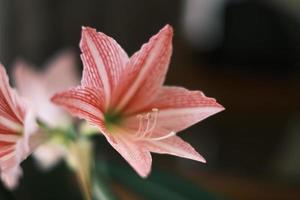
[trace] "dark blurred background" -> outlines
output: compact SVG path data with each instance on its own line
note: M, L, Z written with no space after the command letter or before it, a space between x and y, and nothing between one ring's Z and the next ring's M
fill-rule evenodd
M300 51L300 0L153 0L149 1L131 0L0 0L0 60L8 69L17 57L21 57L40 66L50 57L63 48L71 48L78 53L78 65L81 66L78 45L82 25L94 27L116 39L129 55L138 50L143 43L167 23L172 25L175 30L173 57L166 84L181 85L191 89L200 89L208 96L215 97L227 110L186 130L180 135L194 146L209 162L205 165L188 160L167 156L154 156L154 170L168 170L191 181L201 189L228 199L300 199ZM50 199L81 199L79 191L72 173L67 171L63 163L49 173L39 172L30 158L23 164L25 173L20 186L12 195L21 200ZM97 149L104 159L122 166L128 165L106 142L98 141ZM113 183L116 191L121 199L141 199L121 184ZM1 188L0 199L9 199L9 193Z

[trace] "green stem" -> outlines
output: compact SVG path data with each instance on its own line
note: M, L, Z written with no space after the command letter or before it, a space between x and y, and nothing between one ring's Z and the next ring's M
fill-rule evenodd
M84 138L78 138L77 140L72 143L69 147L68 164L73 168L76 175L82 191L85 198L85 200L92 200L92 192L91 169L93 168L92 155L93 157L92 149L92 145L90 141Z
M80 137L72 143L69 148L70 152L68 157L69 165L73 168L78 180L81 189L84 196L85 200L111 200L115 199L114 197L108 188L108 184L105 180L105 177L99 175L99 172L97 172L94 164L93 155L93 146L91 140L88 138Z

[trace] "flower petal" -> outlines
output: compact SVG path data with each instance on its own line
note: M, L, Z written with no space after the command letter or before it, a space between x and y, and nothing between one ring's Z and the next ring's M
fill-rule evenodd
M0 116L9 120L13 122L21 124L24 117L25 110L24 105L23 105L13 89L9 86L9 82L7 74L5 68L0 63Z
M82 53L81 57L83 62L84 67L82 81L82 85L85 86L98 88L102 88L105 95L105 100L106 106L110 102L111 94L114 90L120 83L120 79L124 72L124 67L128 60L128 56L127 55L114 39L111 38L100 32L96 32L96 30L88 27L82 27L82 36L80 46Z
M23 173L21 168L18 165L8 169L1 172L1 178L6 187L11 189L15 188L18 184L19 179L22 175Z
M15 95L14 91L10 87L8 78L4 67L0 63L0 131L1 135L0 140L0 165L1 179L3 180L7 187L14 187L17 183L18 177L20 174L18 163L15 156L16 152L15 153L16 144L21 136L19 131L21 131L23 123L24 109Z
M150 39L148 43L144 44L140 50L132 56L126 67L126 75L123 76L122 86L120 86L119 92L116 96L120 95L121 96L119 104L117 106L117 110L122 110L126 105L125 112L131 113L144 107L155 98L158 88L163 84L167 70L169 65L170 59L172 52L172 42L173 30L171 26L167 25L159 31L159 33L154 36Z
M69 88L69 87L77 85L79 81L79 77L77 76L75 58L74 54L70 51L64 51L50 60L46 67L45 71L37 72L39 71L34 71L32 66L21 60L17 61L14 66L14 73L13 73L16 86L21 95L29 100L33 103L36 110L39 118L50 126L57 126L63 124L68 124L70 120L70 117L58 107L52 104L50 101L51 96L55 93Z
M24 97L29 97L33 98L37 94L46 92L42 89L42 85L39 80L38 75L29 64L22 60L17 60L14 65L13 70L13 78L15 85L18 90L19 93Z
M74 86L76 86L79 82L79 78L76 67L77 67L75 54L71 51L66 50L58 54L53 58L49 61L45 67L46 71L43 72L40 76L40 78L42 78L48 93L48 97L51 97L54 93L62 91Z
M149 150L150 151L155 153L164 154L168 154L181 157L198 161L202 162L206 162L204 158L188 143L183 140L179 137L178 136L174 136L169 138L161 140L155 141L149 141L145 142L145 144Z
M24 122L24 128L23 135L19 136L18 140L14 141L14 143L10 143L9 145L3 146L4 142L0 142L0 157L1 177L7 187L11 189L17 186L18 180L22 174L22 171L20 167L20 163L26 159L45 139L45 135L39 132L36 122L35 117L31 112L27 112Z
M68 90L68 91L55 94L51 99L54 103L63 107L71 113L71 114L80 118L86 119L87 121L93 124L98 126L103 127L103 104L104 100L103 96L100 95L104 93L100 93L94 88L82 87L79 87Z
M169 131L173 131L178 132L202 120L225 109L224 107L217 103L215 99L207 97L200 91L190 91L184 88L178 87L163 87L160 91L157 99L151 103L151 105L144 110L150 110L153 108L159 109L159 112L157 120L157 128L163 128Z
M0 142L0 163L1 177L2 179L8 187L12 187L16 186L18 179L21 174L21 171L19 165L28 155L32 153L33 149L38 145L40 141L35 133L37 129L35 120L35 116L31 114L28 109L24 102L17 95L15 91L10 88L7 75L4 67L0 64L0 135L1 133Z
M39 73L33 70L33 67L24 61L18 60L14 65L13 77L15 82L16 87L19 93L31 103L34 105L30 105L35 109L39 116L43 121L51 123L49 119L51 115L49 113L49 109L52 112L56 112L57 108L50 109L48 108L51 103L49 100L50 96L46 87L44 83L44 77Z
M123 133L119 132L117 133L111 134L113 138L113 142L110 137L109 139L107 136L107 138L110 144L114 147L116 151L120 153L121 155L133 168L141 177L147 177L149 174L151 170L151 166L152 160L151 155L147 148L144 147L143 144L138 143L135 141L131 141L133 140L125 135L128 133Z
M25 106L21 101L16 94L14 90L13 91L9 85L9 83L8 78L4 67L0 64L0 133L1 135L0 142L7 141L5 142L10 141L15 142L17 137L21 135L20 134L22 130L24 117L25 113Z

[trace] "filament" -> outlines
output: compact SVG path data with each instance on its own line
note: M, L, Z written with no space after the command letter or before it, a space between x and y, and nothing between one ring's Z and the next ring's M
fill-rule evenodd
M170 133L160 137L157 137L147 138L147 140L157 141L166 139L176 135L176 132L173 131L171 132Z
M176 135L176 133L172 131L166 135L159 137L152 137L153 132L157 125L157 120L159 112L160 111L156 108L153 108L152 111L147 113L143 115L140 114L138 115L137 116L139 123L138 129L136 133L135 134L137 140L151 140L156 141L166 139L175 135Z

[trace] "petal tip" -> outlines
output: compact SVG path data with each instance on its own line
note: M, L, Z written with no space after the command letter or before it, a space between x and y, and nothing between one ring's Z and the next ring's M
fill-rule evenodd
M23 75L24 72L26 67L29 65L26 61L21 58L17 58L14 62L12 66L13 74L14 76L18 75L22 76L20 75ZM15 77L14 79L16 79Z
M81 37L81 41L80 39L79 45L81 48L82 50L83 43L85 43L87 37L92 37L90 36L96 33L97 33L96 29L86 26L82 26Z
M5 69L4 65L0 62L0 69L4 69L5 71Z
M6 70L3 64L0 62L0 68L2 72L3 70L6 74Z
M211 107L217 112L215 113L220 112L225 110L225 107L219 103L218 103L216 99L212 98L210 98L214 101L213 102L210 106ZM204 97L206 97L205 94Z
M81 33L82 37L85 35L90 33L91 32L96 32L96 29L86 26L82 26L82 32Z
M68 91L67 89L67 91L55 93L50 99L51 102L55 104L60 105L61 104L61 100Z
M166 24L163 29L165 29L171 32L173 32L173 28L170 24Z
M95 31L96 33L96 29L88 26L82 26L82 30L83 32L88 31Z
M51 102L56 104L57 102L57 97L58 99L61 93L57 93L53 95L50 99Z
M191 158L190 159L200 162L206 164L207 162L205 158L201 155L198 153L196 154L198 155L196 155Z
M170 25L168 24L164 26L160 31L160 32L170 36L173 36L173 27Z
M219 111L223 111L227 109L226 108L222 106L221 105L221 110Z
M142 171L137 171L138 175L142 178L144 179L148 178L151 172L151 169L146 171L140 172Z
M222 105L218 103L217 104L218 109L219 107L219 112L226 110L224 109L226 108Z
M85 25L81 26L82 31L95 30L94 28L87 26L83 26Z
M23 68L24 65L28 65L28 63L22 58L16 58L14 62L13 63L13 67L17 67L21 65Z

